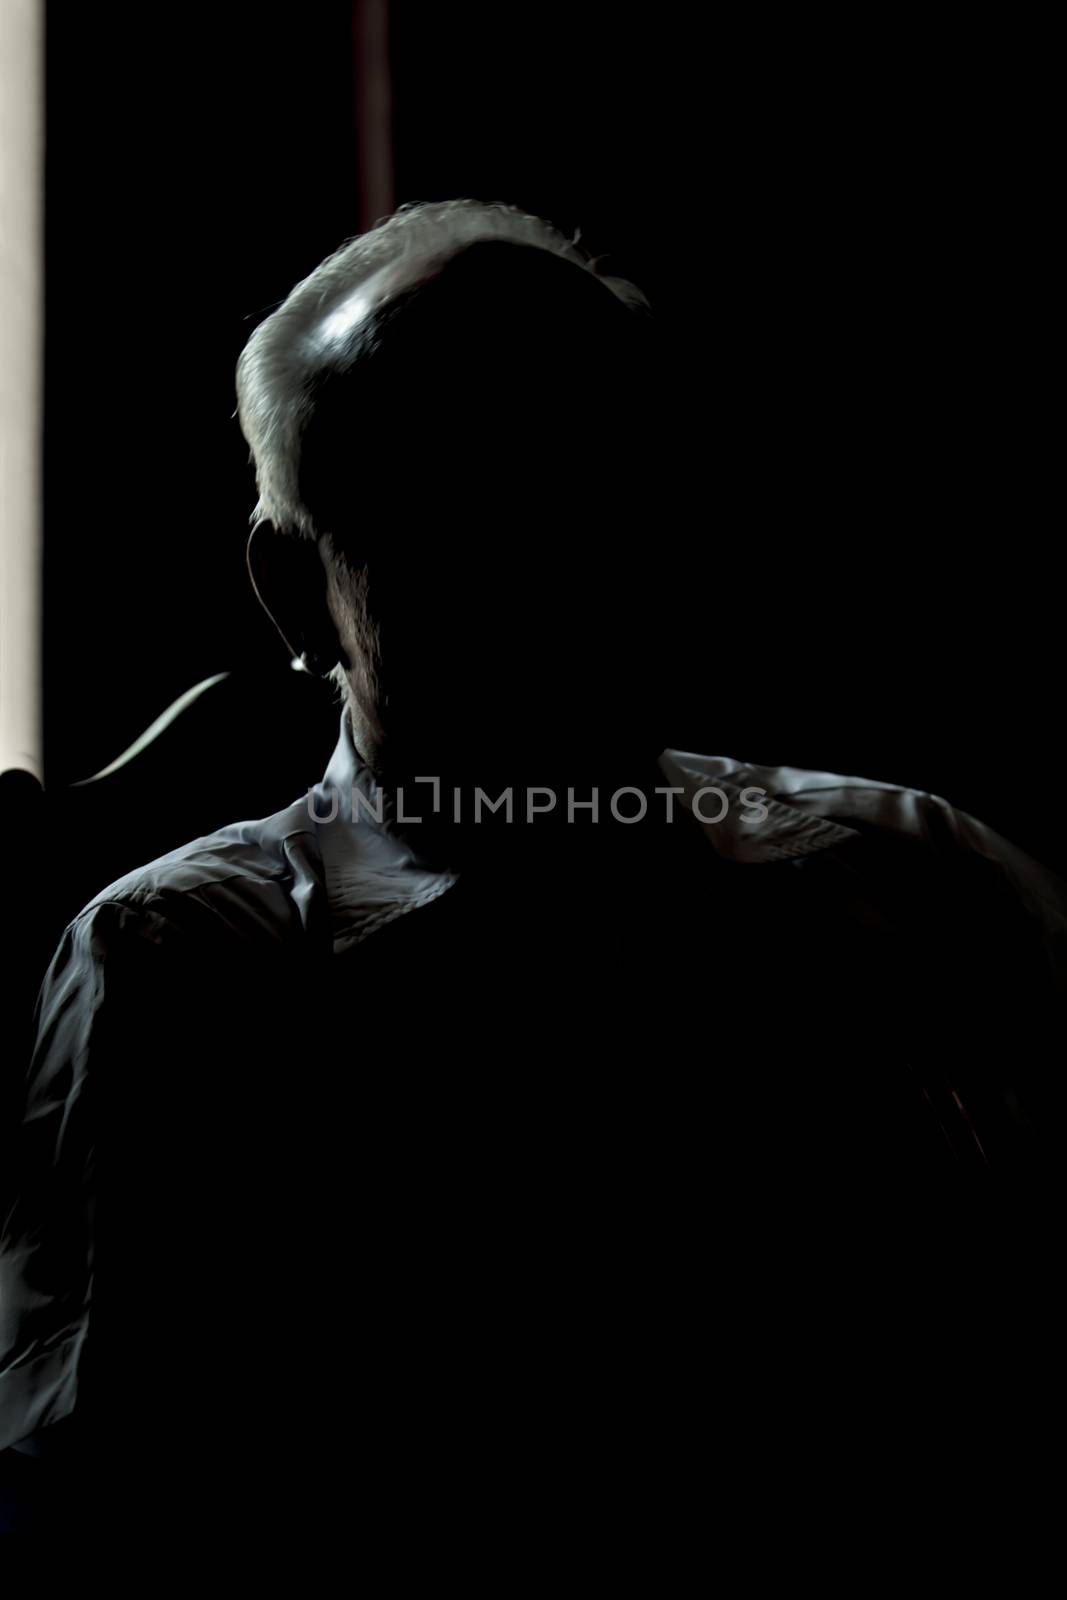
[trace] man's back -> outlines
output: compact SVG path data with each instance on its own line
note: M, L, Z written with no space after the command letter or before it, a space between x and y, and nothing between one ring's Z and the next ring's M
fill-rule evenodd
M72 1410L124 1493L160 1506L174 1472L193 1472L205 1495L267 1496L280 1461L306 1458L309 1496L333 1493L332 1439L359 1436L361 1463L399 1445L498 1430L514 1439L554 1408L561 1419L619 1382L681 1384L702 1365L711 1331L741 1352L753 1327L802 1304L819 1320L880 1282L917 1295L970 1249L991 1273L990 1244L1013 1246L1030 1223L1001 1202L1043 1182L1043 1064L1055 1028L1054 996L1030 922L969 854L934 856L918 841L856 826L830 847L752 863L714 849L692 816L616 830L523 869L521 853L443 886L417 878L412 901L347 947L337 936L315 829L292 807L282 828L227 830L226 848L189 853L98 898L79 971L59 964L45 990L37 1063L38 1129L53 1129L54 1158L30 1140L5 1250L36 1241L37 1282L69 1300L44 1342L77 1338L69 1385L54 1392L52 1416ZM59 1061L55 1032L92 1013L76 1061ZM34 1205L49 1216L35 1235Z

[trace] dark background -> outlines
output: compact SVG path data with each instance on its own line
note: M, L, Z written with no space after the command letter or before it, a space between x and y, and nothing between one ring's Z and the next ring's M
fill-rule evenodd
M389 13L393 202L472 195L541 213L648 290L690 418L678 451L692 503L665 492L663 522L640 535L680 556L676 699L664 723L664 745L864 775L938 791L1067 873L1060 814L1065 775L1062 742L1059 442L1060 372L1053 358L1053 226L1061 205L1049 73L1061 59L1027 19L932 23L928 13L864 9L815 21L809 9L736 8L581 5L438 6L393 0ZM10 942L0 1033L15 1044L30 1031L30 1003L64 922L113 878L196 834L286 805L323 772L339 711L324 687L297 673L247 585L243 548L256 491L235 414L234 363L253 326L324 256L369 223L360 50L371 0L109 8L52 1L47 8L45 568L45 795L22 773L5 790ZM222 670L231 674L121 774L81 788L191 685ZM22 1075L0 1075L0 1129L15 1129ZM989 1397L967 1382L968 1402L986 1430ZM918 1345L945 1368L922 1317Z
M934 789L1066 868L1058 824L1062 778L1058 523L1045 500L1054 457L1049 371L1051 194L1040 38L933 32L926 20L822 23L754 13L742 24L702 8L394 6L389 15L396 202L463 195L506 200L548 217L646 288L665 331L692 422L684 447L693 503L645 533L680 550L689 580L679 598L678 696L663 743L758 761L828 768ZM72 897L199 831L289 802L325 765L338 715L327 693L295 674L247 584L242 553L255 487L234 413L233 365L253 325L327 254L362 227L355 6L319 4L117 9L51 4L48 16L46 545L46 761L51 792L101 769L190 684L227 668L236 676L140 769L153 791L152 813L114 825L114 786L81 791L67 852Z

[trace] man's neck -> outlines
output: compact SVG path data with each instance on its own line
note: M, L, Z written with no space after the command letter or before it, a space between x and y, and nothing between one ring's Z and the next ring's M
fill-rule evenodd
M645 754L607 763L594 775L579 777L573 770L561 779L493 786L442 784L436 789L428 783L385 793L385 812L391 832L402 838L422 861L457 871L496 871L509 866L552 874L581 872L616 871L624 863L638 863L665 827L681 823L678 800L655 761Z

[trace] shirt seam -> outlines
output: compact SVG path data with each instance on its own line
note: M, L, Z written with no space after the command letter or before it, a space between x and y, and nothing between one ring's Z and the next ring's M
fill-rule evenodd
M385 908L376 914L363 925L357 937L350 940L353 946L360 943L380 928L413 910L430 903L453 887L456 880L452 880L435 885L407 903ZM336 947L336 941L345 939L346 935L342 932L335 936L334 955L341 954Z
M248 879L249 874L235 870L220 876L206 879L200 884L183 887L177 886L162 890L131 890L129 896L120 898L111 896L101 899L95 899L86 906L73 918L64 931L72 929L82 920L105 906L147 913L163 921L167 920L164 913L154 908L153 901L164 901L171 897L189 897L204 888L219 886L237 879ZM254 881L279 882L292 876L283 867Z

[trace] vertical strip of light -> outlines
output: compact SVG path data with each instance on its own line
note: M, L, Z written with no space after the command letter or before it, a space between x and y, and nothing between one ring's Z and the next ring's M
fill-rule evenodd
M43 293L43 101L44 0L2 0L0 7L0 772L16 766L42 777L40 624L41 580Z

